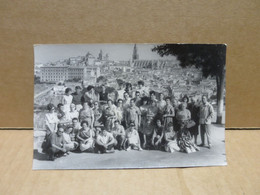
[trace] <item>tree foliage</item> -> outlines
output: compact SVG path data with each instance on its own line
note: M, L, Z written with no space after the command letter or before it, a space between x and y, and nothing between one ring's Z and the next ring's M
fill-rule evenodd
M172 55L176 56L179 61L180 61L180 65L183 67L188 67L193 65L197 67L198 68L202 68L202 72L204 77L222 75L225 65L225 61L226 45L220 44L164 44L156 46L152 50L152 51L156 51L160 56L165 56Z

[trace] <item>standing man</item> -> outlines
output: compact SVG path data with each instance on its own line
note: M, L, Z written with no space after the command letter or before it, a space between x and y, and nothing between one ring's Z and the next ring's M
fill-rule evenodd
M73 94L72 92L73 100L72 98L72 103L75 104L77 112L78 110L79 112L82 108L81 100L82 96L82 91L80 90L82 90L80 86L76 86L75 88L75 92Z
M201 133L201 137L202 143L201 142L200 146L205 146L205 136L206 134L208 144L208 148L210 149L212 145L211 144L211 131L210 127L211 123L211 119L213 118L214 111L212 106L209 102L208 104L207 98L204 94L202 97L202 103L200 107L199 116L200 117L199 120Z

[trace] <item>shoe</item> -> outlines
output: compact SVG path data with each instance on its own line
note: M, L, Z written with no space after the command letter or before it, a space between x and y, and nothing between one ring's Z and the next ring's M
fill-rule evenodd
M204 145L206 144L200 144L197 146L202 147L206 146Z
M212 145L210 143L207 148L210 149L211 149Z
M137 150L142 151L143 149L141 147Z
M125 150L128 151L132 150L131 149L131 147L129 147Z
M110 150L106 150L106 153L112 153L116 152L112 149Z

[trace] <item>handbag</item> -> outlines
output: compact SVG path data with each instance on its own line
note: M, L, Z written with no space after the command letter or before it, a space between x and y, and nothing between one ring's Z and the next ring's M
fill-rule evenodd
M186 125L187 128L190 128L195 126L196 125L195 121L191 120L189 120Z

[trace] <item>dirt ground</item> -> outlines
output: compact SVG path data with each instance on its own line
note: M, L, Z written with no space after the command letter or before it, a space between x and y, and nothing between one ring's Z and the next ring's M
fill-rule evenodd
M81 153L71 152L70 155L58 158L54 161L48 161L46 155L38 152L37 148L34 149L33 169L107 169L140 168L152 168L175 167L203 166L226 165L225 140L224 136L225 132L224 126L217 125L213 124L212 127L212 139L213 147L210 149L202 147L201 146L200 151L190 154L178 152L173 153L169 153L161 151L157 151L153 150L149 151L145 150L141 151L115 151L115 153L109 154L103 154ZM199 145L201 143L200 138L198 140Z

